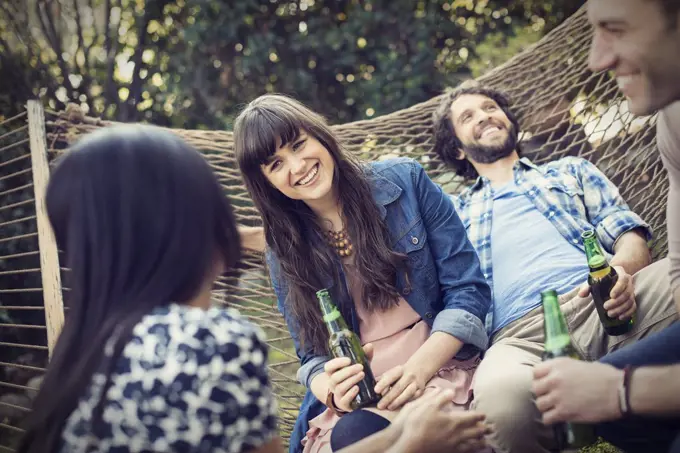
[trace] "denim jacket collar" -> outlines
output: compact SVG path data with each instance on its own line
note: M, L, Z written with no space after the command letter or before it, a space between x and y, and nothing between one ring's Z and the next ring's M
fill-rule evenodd
M402 193L402 189L395 183L372 171L368 173L369 183L371 187L373 197L378 206L382 219L385 220L387 211L385 207L399 198L400 194Z

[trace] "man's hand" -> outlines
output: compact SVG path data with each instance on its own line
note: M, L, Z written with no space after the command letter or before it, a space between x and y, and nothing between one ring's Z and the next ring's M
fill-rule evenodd
M618 395L618 390L623 378L623 372L611 366L595 362L585 362L568 358L557 358L540 363L535 366L533 372L534 378L532 388L535 395L537 408L543 415L543 423L550 424L566 421L590 423L615 420L621 417Z
M618 318L622 320L629 318L636 312L637 308L633 280L632 276L627 273L623 267L614 265L614 269L618 275L618 280L610 292L610 299L604 302L604 306L609 317L614 319ZM578 295L581 297L587 297L590 293L590 287L586 282L579 291Z
M467 453L477 451L485 447L486 443L484 437L491 433L491 428L484 423L484 415L477 412L452 411L446 407L451 405L453 394L450 390L435 390L404 406L389 428L399 429L400 434L399 439L389 453L413 453L420 452L443 453Z

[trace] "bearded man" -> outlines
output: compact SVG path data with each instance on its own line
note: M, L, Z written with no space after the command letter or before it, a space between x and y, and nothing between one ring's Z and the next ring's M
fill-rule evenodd
M553 431L542 423L532 390L533 366L541 362L544 349L543 317L541 291L556 290L576 349L587 360L594 360L672 324L678 317L670 291L667 259L652 264L648 243L653 235L649 225L629 208L614 184L590 162L582 158L566 157L538 166L522 155L518 137L519 125L510 108L508 99L500 92L476 85L446 94L434 115L435 150L439 157L458 174L477 181L454 199L457 210L480 260L482 270L493 292L493 302L485 321L491 342L475 374L473 407L486 415L494 430L489 443L499 452L543 453L554 449ZM580 234L586 230L594 230L619 278L604 306L610 317L624 319L635 315L633 329L622 336L607 336L599 319L587 284L588 268Z

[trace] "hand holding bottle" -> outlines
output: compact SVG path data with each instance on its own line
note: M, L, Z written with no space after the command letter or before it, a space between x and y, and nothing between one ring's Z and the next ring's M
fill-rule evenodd
M610 299L604 302L604 306L608 316L612 318L627 319L634 315L637 309L634 285L632 276L627 273L623 267L619 266L612 266L618 276L618 280L612 289L609 295ZM590 293L590 287L588 283L584 283L579 292L579 297L587 297Z
M351 404L359 391L358 383L365 377L362 364L352 364L352 361L347 357L340 357L332 359L325 364L324 371L328 376L329 391L333 393L333 400L336 407L343 411L348 412L352 411ZM372 344L365 344L363 348L368 360L372 359L373 349Z
M542 421L546 424L552 424L566 421L571 422L592 423L615 420L621 417L621 411L619 402L618 389L623 379L623 371L606 364L594 362L585 362L562 357L547 361L536 365L533 370L533 380L532 389L536 397L536 404L538 409L542 414Z

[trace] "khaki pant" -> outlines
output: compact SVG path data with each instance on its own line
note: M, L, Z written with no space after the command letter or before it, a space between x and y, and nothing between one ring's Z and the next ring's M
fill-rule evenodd
M505 327L492 338L491 344L476 372L473 384L474 396L472 407L486 414L488 421L494 425L495 433L489 438L496 452L517 453L544 453L553 447L552 430L541 423L531 390L532 376L532 367L540 361L544 350L543 309L539 307ZM668 269L668 260L664 259L645 268L636 274L634 280L638 309L635 327L631 333L617 337L611 337L606 334L600 322L591 297L582 298L577 295L578 289L560 296L560 303L568 325L574 345L586 360L597 360L604 355L662 329L676 321L678 317L669 286Z

